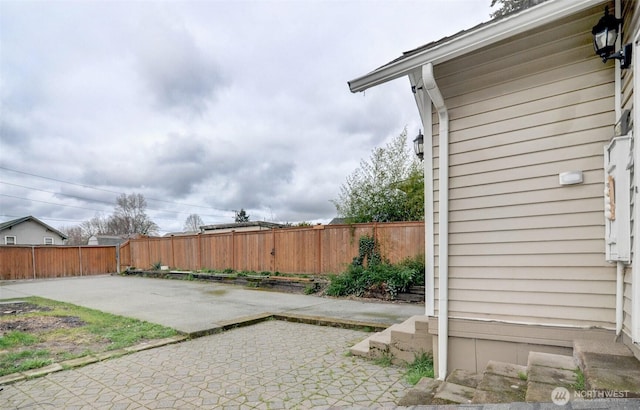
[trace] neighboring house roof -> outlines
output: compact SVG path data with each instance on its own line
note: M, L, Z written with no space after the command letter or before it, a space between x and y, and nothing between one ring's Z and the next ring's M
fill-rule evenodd
M58 235L65 240L68 239L68 236L56 229L36 218L32 216L28 216L20 218L0 223L0 231L5 230L28 221L32 221L37 223L41 225L46 229Z
M226 229L231 229L251 227L256 227L265 228L269 229L282 228L286 227L286 225L276 223L261 221L250 221L248 222L243 222L223 224L209 225L205 225L200 227L201 231L206 231Z
M169 232L162 236L165 236L163 237L180 236L187 236L196 235L200 233L199 231L183 231L179 232Z
M120 236L110 235L93 235L89 240L89 245L117 245L123 243L127 239Z
M406 52L400 57L363 76L359 77L348 82L349 87L352 92L358 92L409 74L414 70L429 62L435 65L472 52L506 39L595 6L604 3L602 0L555 0L545 2L519 12L481 24L453 35Z
M347 219L348 218L335 217L337 218L333 218L329 223L329 225L346 224L348 224Z

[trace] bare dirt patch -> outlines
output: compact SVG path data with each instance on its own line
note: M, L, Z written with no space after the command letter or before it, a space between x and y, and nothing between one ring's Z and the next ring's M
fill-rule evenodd
M22 300L14 300L0 303L0 376L43 367L53 363L123 348L145 341L169 337L176 334L175 330L151 323L114 315L65 303L38 298L26 298Z
M64 316L60 317L54 316L35 316L22 319L9 320L0 322L0 335L6 332L13 331L19 331L31 333L37 333L57 329L80 327L86 325L80 318L72 316Z
M0 315L3 319L0 323L0 336L7 332L14 331L18 331L30 333L38 333L52 330L79 327L84 326L86 323L76 316L42 316L40 315L23 317L28 314L50 311L53 310L49 307L23 302L7 303L0 304Z

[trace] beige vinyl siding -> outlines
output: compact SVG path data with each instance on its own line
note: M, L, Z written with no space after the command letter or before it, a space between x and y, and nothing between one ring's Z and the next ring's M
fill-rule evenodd
M449 221L449 312L452 317L487 319L553 325L612 327L615 319L615 267L605 262L603 200L603 147L612 136L615 119L613 63L604 64L594 55L590 30L602 15L602 6L573 17L435 67L436 80L444 96L450 114ZM433 120L435 221L438 222L438 118L434 113ZM574 186L559 186L558 173L572 170L584 171L584 183Z

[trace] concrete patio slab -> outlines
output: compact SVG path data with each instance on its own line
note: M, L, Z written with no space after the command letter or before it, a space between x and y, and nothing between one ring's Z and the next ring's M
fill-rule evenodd
M424 305L324 298L311 295L292 294L245 288L237 286L200 281L172 280L122 276L101 275L97 276L25 281L0 281L0 300L37 296L65 302L168 326L188 334L204 334L228 324L236 319L267 313L285 313L291 315L314 316L355 321L379 323L385 325L399 323L414 315L424 314Z

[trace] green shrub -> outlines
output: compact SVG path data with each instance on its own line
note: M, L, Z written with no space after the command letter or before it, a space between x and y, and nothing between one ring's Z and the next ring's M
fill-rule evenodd
M383 292L389 299L395 299L399 293L407 291L411 286L424 284L424 264L423 257L419 256L414 258L410 258L398 264L393 264L386 262L369 263L366 267L359 263L355 263L348 266L345 272L339 275L333 275L329 277L330 283L325 293L330 296L345 296L350 295L363 296L369 293Z

